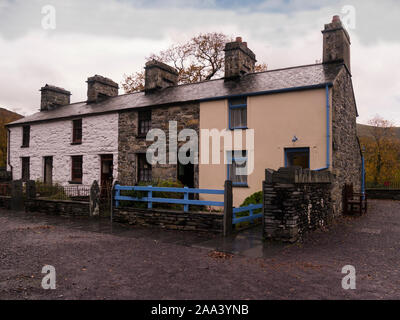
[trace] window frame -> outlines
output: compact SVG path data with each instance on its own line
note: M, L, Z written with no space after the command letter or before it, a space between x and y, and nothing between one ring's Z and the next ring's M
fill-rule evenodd
M140 110L142 111L138 111L138 127L137 136L141 138L142 138L146 137L148 132L152 129L152 110ZM142 122L148 122L147 129L148 129L145 133L141 133L142 126Z
M146 157L146 153L137 153L137 180L138 184L140 182L151 183L152 181L152 165L148 163ZM142 169L150 171L150 176L149 180L141 180L141 169L142 171L141 164L145 162L149 167L149 169Z
M248 105L248 97L246 96L241 96L237 97L228 99L228 111L229 109L228 115L229 129L232 130L244 130L248 129L248 121L247 117ZM231 120L232 114L232 110L235 109L245 109L246 111L246 125L244 126L233 127L232 124L232 118ZM242 98L246 100L246 103L244 104L237 104L233 105L232 102L235 99L239 99Z
M74 155L76 156L71 156L71 181L68 182L71 184L82 184L83 180L83 156L81 155ZM80 167L81 165L80 172L80 177L78 177L78 178L73 175L75 174L74 169L76 172L76 167L74 167L74 159L77 159L80 158Z
M71 144L74 145L82 144L83 130L83 121L81 117L80 119L76 119L72 120L72 140ZM79 134L78 136L76 133L78 128L79 129L80 129ZM78 123L80 123L80 128L78 127L75 125ZM80 140L76 138L80 136Z
M30 125L26 125L22 127L22 143L21 147L24 148L28 148L30 144L30 135L31 127Z
M234 164L233 163L235 160L244 159L246 160L246 165L247 167L248 155L248 150L230 150L232 151L228 151L228 155L227 172L227 180L231 179L230 178L230 166ZM246 176L246 182L235 182L231 180L232 182L232 186L235 187L248 187L248 173ZM237 151L245 152L245 156L237 157L235 157L234 152L239 152Z
M26 182L30 180L30 157L21 157L21 180L24 182ZM27 168L25 167L26 163L23 162L27 160ZM27 170L27 173L23 171Z

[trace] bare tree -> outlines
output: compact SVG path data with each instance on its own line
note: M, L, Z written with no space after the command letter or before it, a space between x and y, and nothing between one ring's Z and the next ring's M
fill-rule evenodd
M194 37L187 42L182 44L175 44L166 50L162 51L158 54L153 54L148 57L148 61L154 59L174 66L177 70L179 75L178 80L179 84L193 83L210 80L216 78L222 77L224 68L224 48L226 43L232 41L232 38L222 33L213 32L211 33L203 33ZM124 75L124 80L122 85L126 93L136 92L144 89L144 71L128 75ZM255 70L259 72L267 70L267 64L257 64Z

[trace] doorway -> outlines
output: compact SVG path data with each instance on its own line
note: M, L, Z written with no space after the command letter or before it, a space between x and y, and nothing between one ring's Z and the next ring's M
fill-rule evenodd
M309 148L285 148L285 167L298 166L303 168L304 169L309 169L310 167L310 159Z
M100 184L101 192L102 196L106 196L108 192L109 189L110 191L112 186L113 180L113 156L112 154L110 155L101 155L101 179Z
M51 156L46 156L48 157L44 157L44 183L47 185L52 185L53 167L53 157Z

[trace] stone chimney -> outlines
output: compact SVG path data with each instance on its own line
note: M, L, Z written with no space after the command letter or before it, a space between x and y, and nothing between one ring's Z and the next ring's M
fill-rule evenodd
M331 23L325 25L323 32L323 63L343 62L351 73L350 56L350 46L351 44L349 34L343 26L339 16L335 15L333 18Z
M99 75L95 75L95 76L88 78L87 82L88 84L87 103L94 103L103 101L110 97L118 96L119 85L115 82L105 77Z
M231 42L226 44L224 51L225 51L225 80L228 80L238 78L245 74L254 72L256 60L255 54L247 47L247 43L242 41L242 37L237 37L235 42Z
M70 103L70 99L71 93L65 89L46 84L45 86L40 89L41 93L41 106L40 111L49 111L54 109L60 106L69 105Z
M148 93L155 91L153 90L162 89L171 86L177 85L178 81L178 73L176 69L166 64L153 59L153 60L147 62L145 66L145 92Z

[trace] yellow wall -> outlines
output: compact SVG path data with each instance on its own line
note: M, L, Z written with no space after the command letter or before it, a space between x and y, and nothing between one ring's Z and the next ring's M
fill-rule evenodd
M253 193L261 190L266 168L277 169L284 166L284 148L294 148L310 147L310 169L316 169L326 167L326 93L324 88L311 90L248 97L247 104L247 124L249 129L254 129L254 151L255 167L253 173L248 176L248 188L233 188L234 206L239 206L245 198ZM228 100L204 102L200 103L200 129L210 129L215 128L219 130L228 129ZM199 178L199 188L222 189L227 176L227 167L223 162L224 156L223 143L221 142L220 152L221 164L202 164L200 155ZM202 199L222 201L221 197L204 195ZM293 144L292 138L296 135L299 140ZM248 150L244 142L242 150ZM245 133L243 132L244 140L245 142ZM201 140L200 142L200 154L201 152Z

